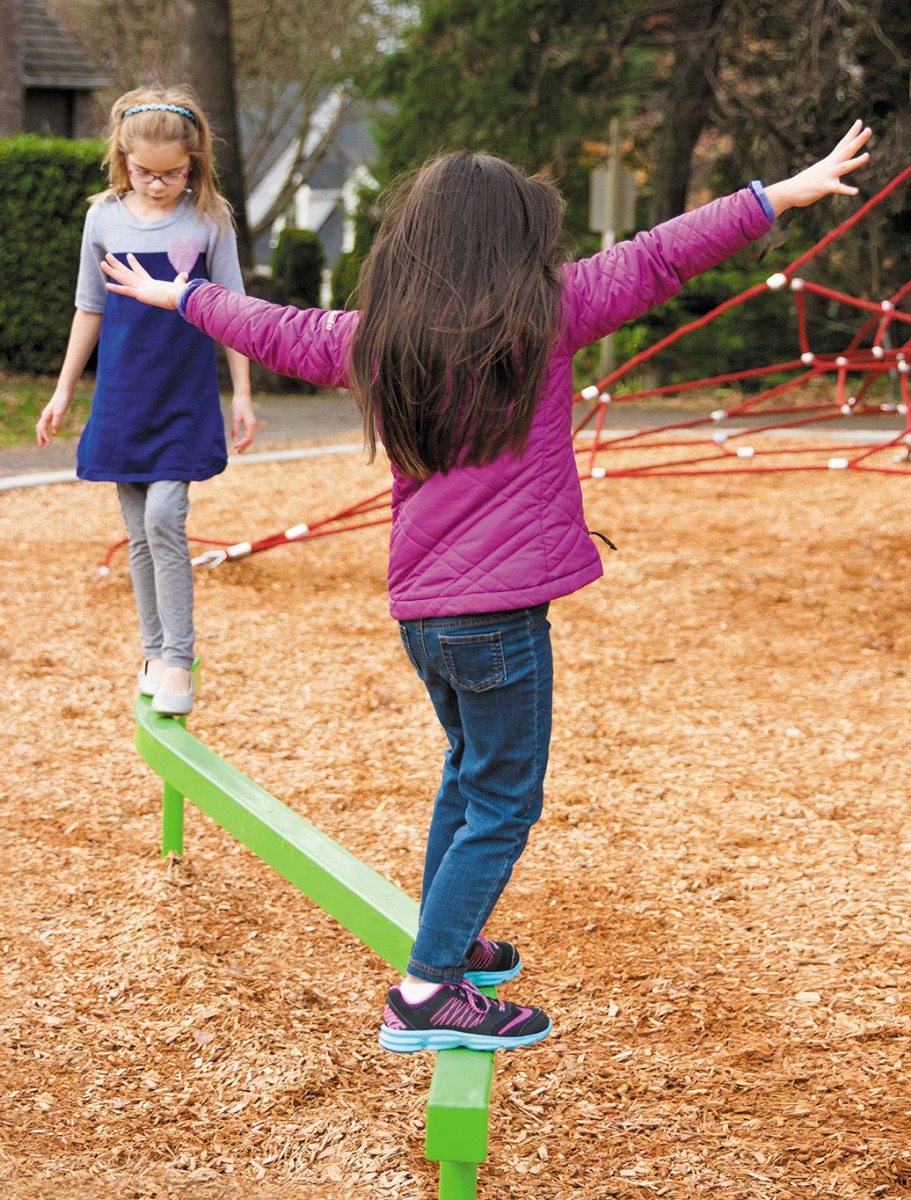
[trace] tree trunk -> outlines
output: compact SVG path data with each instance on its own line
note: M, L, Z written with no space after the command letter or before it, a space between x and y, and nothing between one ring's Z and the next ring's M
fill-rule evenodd
M667 85L663 121L658 141L656 167L653 177L652 223L656 224L685 211L693 152L711 111L723 13L728 0L693 0L680 6L674 59Z
M239 135L234 77L231 0L178 0L180 31L180 64L183 81L194 88L213 131L218 174L224 195L232 206L237 227L239 257L243 269L253 268L253 256L246 215L246 200Z

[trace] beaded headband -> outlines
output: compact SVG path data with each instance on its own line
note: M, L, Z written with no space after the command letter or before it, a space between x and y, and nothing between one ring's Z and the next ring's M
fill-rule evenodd
M198 125L199 123L194 113L187 108L171 104L155 103L146 103L127 109L122 115L121 120L138 113L150 111L159 111L172 112L186 117L192 121L194 125Z

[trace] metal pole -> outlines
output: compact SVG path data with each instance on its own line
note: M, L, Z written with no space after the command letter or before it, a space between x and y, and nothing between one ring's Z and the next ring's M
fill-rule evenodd
M607 168L607 199L608 227L602 231L601 250L606 251L613 247L616 240L616 226L622 210L622 188L621 161L622 155L620 118L612 117L609 124L610 155ZM613 371L615 364L613 335L609 334L602 339L600 351L600 377L605 377Z

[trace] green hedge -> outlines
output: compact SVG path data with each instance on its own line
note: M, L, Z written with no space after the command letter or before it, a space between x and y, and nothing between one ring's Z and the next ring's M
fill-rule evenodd
M320 303L322 273L325 262L325 256L319 236L310 230L287 228L281 231L272 254L272 280L283 289L288 298L288 302L300 308L318 307Z
M94 140L76 141L27 135L0 140L0 277L5 282L0 294L0 367L26 372L57 373L61 365L72 321L82 230L87 209L86 198L106 186L101 161L105 151L104 143Z
M354 244L352 249L340 255L333 270L331 280L331 305L333 309L353 309L357 307L356 287L361 265L371 248L379 228L377 206L378 190L362 184L359 190L357 204L354 214Z
M356 251L352 250L341 253L332 271L331 278L331 295L330 304L333 309L343 310L349 307L356 307L355 292L362 258Z

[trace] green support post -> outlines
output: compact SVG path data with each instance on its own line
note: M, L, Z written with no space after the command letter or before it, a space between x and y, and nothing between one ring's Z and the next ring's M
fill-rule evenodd
M476 1163L440 1161L439 1190L439 1200L476 1200L478 1167Z
M440 1200L473 1200L476 1192L477 1165L487 1158L489 1103L493 1074L494 1055L461 1048L446 1051L447 1071L436 1070L432 1078L426 1113L425 1152L428 1160L440 1162ZM483 989L489 994L495 994L492 989Z
M165 780L163 788L162 815L162 835L161 856L166 857L172 852L178 855L183 855L184 809L184 796Z
M184 720L155 715L147 698L140 697L136 704L135 746L143 759L164 781L162 853L183 852L184 798L192 802L401 973L405 971L417 928L418 906L415 901L189 734ZM478 1164L486 1159L489 1100L493 1074L494 1053L457 1049L437 1053L427 1106L426 1156L440 1164L440 1200L476 1200Z

